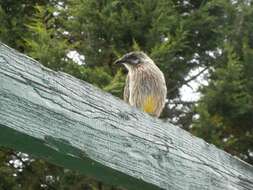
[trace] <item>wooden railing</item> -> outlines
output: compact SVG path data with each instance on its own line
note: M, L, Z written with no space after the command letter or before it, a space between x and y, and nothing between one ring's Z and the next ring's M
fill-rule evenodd
M0 43L0 145L28 153L34 156L62 166L68 168L77 170L84 174L92 176L109 184L120 185L131 190L150 190L155 189L182 190L253 190L253 167L206 142L177 127L141 112L125 103L119 99L87 83L62 72L55 72L43 66L36 61Z

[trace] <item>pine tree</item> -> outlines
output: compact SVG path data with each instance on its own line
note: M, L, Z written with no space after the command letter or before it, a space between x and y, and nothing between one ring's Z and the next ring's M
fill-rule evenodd
M211 75L209 85L202 89L203 96L200 101L199 105L197 107L197 111L200 117L197 120L192 130L195 134L235 155L250 163L253 163L253 97L253 68L252 64L253 58L253 46L252 29L253 23L252 19L253 13L253 8L240 3L234 6L239 10L234 25L238 26L227 36L227 40L225 41L224 50L221 61L212 69L214 69Z

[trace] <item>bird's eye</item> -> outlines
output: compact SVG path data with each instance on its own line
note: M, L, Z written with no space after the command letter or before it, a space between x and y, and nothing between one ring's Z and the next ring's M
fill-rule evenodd
M138 64L139 63L139 59L131 59L131 62L134 64Z

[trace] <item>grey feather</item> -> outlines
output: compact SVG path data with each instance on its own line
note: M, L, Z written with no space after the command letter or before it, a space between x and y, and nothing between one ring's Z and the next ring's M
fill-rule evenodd
M127 75L125 84L123 97L125 102L129 103L129 93L130 95L129 88L129 76Z
M122 63L128 69L128 73L124 90L124 100L131 105L149 113L150 114L159 117L165 105L166 98L167 94L167 90L164 76L160 69L156 65L151 58L148 57L145 53L141 52L130 52L115 62ZM152 105L151 110L147 111L146 106L148 105ZM152 99L152 104L147 103L150 98Z

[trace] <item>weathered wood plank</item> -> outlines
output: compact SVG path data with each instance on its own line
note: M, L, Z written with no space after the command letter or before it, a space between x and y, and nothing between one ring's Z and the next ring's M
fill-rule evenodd
M154 118L129 106L117 98L69 75L59 72L55 72L44 67L32 59L0 43L0 145L7 146L33 154L66 167L77 169L86 174L94 176L109 183L122 185L131 189L155 189L184 190L218 190L222 189L231 190L253 190L253 167L246 163L232 156L177 127Z

